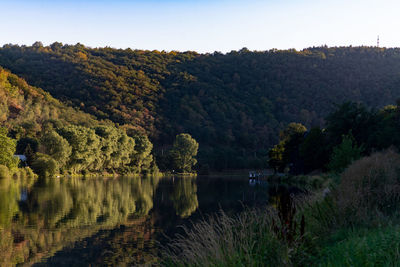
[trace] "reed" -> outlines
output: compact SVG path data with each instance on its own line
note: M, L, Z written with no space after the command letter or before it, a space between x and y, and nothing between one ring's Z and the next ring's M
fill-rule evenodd
M193 225L190 228L183 226L184 234L178 235L165 247L163 252L166 266L285 266L290 265L290 251L286 243L279 239L272 228L272 219L279 221L277 214L271 210L263 211L254 209L245 211L235 216L229 216L222 211L216 216L212 216Z

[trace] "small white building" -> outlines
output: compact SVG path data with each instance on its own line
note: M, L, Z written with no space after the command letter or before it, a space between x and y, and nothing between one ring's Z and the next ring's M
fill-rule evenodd
M26 162L27 159L25 155L14 155L14 157L18 157L21 162Z
M23 166L25 166L26 168L27 164L27 159L25 155L15 155L13 156L18 158L20 163L20 167Z

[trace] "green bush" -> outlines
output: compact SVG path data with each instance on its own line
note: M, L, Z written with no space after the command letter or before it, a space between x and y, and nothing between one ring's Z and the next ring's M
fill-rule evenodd
M53 176L57 173L59 168L57 163L54 159L49 156L45 154L37 153L34 160L32 164L32 167L35 173L42 177Z
M1 165L0 165L0 179L6 179L10 178L9 168L8 170L7 166Z
M2 165L0 165L0 189L3 188L8 188L11 179L9 178L11 177L9 171L9 170L6 166Z
M355 162L349 167L345 171L342 175L340 183L338 187L337 198L338 206L342 217L346 219L348 223L371 223L376 220L377 224L384 217L392 215L400 206L400 155L392 150L375 153L370 156L361 159Z
M348 136L343 136L342 143L334 148L331 157L330 161L328 165L328 169L336 173L340 173L355 160L359 159L363 150L363 147L357 147L354 143L354 138L350 135L346 135Z
M0 127L0 164L6 166L10 169L12 169L17 168L19 161L19 159L15 157L14 156L16 149L16 140L12 139L7 136L8 132L7 128Z
M14 179L18 179L21 183L27 186L31 186L36 180L37 176L29 167L25 167L23 168L19 168L15 170L14 169L13 177Z
M36 176L32 169L28 167L26 167L25 170L27 179L31 180L36 178Z

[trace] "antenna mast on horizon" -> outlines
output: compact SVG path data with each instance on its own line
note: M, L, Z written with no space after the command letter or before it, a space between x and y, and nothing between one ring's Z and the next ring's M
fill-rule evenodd
M378 34L377 41L377 46L379 49L380 43L379 36Z

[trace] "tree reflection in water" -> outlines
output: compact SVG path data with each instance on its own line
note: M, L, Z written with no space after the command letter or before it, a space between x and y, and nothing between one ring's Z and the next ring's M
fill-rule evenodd
M121 224L137 227L142 230L146 221L146 228L152 228L145 217L153 207L153 196L159 181L157 177L143 178L95 179L68 178L62 179L40 179L34 185L27 188L22 182L11 178L1 182L0 189L0 256L0 266L14 265L18 263L33 263L43 258L51 256L57 251L77 241L91 236L100 230L111 229ZM142 235L147 231L133 231L142 240L146 238ZM21 199L21 193L27 195Z
M189 177L185 177L181 179L175 180L174 189L171 198L174 207L177 215L183 218L189 217L192 213L196 211L199 205L197 195L197 189L196 178Z
M90 179L76 178L39 179L35 182L16 179L0 180L0 266L11 266L21 263L25 265L67 265L71 266L80 265L120 265L158 264L157 249L157 242L163 242L165 235L172 236L180 231L178 226L189 222L188 218L195 221L204 215L216 212L221 208L228 212L237 212L243 209L243 204L250 206L256 203L266 203L269 196L268 186L249 187L247 179L232 179L212 177L193 178L189 177L159 179L155 177L121 177L116 179L99 177ZM201 206L201 212L196 212Z

